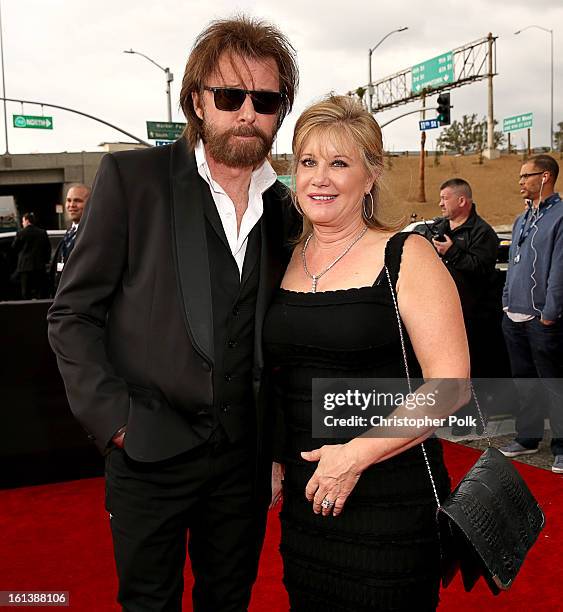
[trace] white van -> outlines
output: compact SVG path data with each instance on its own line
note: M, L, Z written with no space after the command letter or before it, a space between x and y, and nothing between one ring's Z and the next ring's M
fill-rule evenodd
M10 195L0 196L0 232L14 231L18 229L17 221L17 217L14 197Z

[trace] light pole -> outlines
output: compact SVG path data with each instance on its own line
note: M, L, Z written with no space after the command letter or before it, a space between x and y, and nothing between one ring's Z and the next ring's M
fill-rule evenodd
M155 61L146 55L140 52L132 50L123 50L124 53L140 55L156 66L165 73L166 83L167 107L167 121L170 122L172 121L171 105L171 95L170 84L173 80L173 75L168 67L165 68L161 66Z
M4 99L3 102L4 117L5 135L5 155L9 155L8 131L7 116L6 101L5 72L4 65L3 42L3 32L1 12L1 2L0 5L0 53L2 76L2 95Z
M550 56L551 64L550 87L550 134L549 143L550 151L553 147L554 131L554 117L553 112L554 90L554 67L553 44L553 30L536 25L529 25L513 33L517 35L526 30L532 28L536 28L544 31L550 34Z
M375 46L369 49L368 61L369 73L368 87L369 103L369 113L373 112L373 98L374 90L372 76L372 55L375 50L390 36L395 33L404 31L409 28L405 26L391 31L384 36Z

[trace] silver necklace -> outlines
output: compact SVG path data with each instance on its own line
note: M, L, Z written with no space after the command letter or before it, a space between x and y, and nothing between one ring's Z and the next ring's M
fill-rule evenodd
M351 249L366 233L368 229L367 225L353 240L339 256L322 271L315 275L311 274L308 268L306 260L306 249L314 233L309 234L305 242L301 252L304 271L312 280L312 293L316 293L318 280L338 263Z

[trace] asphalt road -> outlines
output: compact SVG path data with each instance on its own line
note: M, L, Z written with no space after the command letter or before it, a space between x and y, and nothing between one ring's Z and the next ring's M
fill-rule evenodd
M554 459L550 449L551 432L546 430L542 441L539 447L539 452L533 455L526 455L514 458L514 460L547 470L551 471L551 469ZM498 448L512 442L515 436L514 429L514 420L510 418L499 420L490 420L488 427L492 444L494 447ZM462 437L456 436L452 436L449 430L439 434L442 438L468 446L476 449L485 450L488 445L487 439L474 433Z

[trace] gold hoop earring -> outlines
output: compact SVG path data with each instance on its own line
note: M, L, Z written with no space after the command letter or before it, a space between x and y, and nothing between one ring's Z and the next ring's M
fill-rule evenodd
M304 217L304 214L298 203L297 197L292 197L292 202L295 208L296 209L300 216Z
M368 191L364 196L362 207L362 215L365 221L368 222L373 221L374 215L374 202L372 193ZM371 202L370 211L369 215L366 203L366 197L369 196Z

